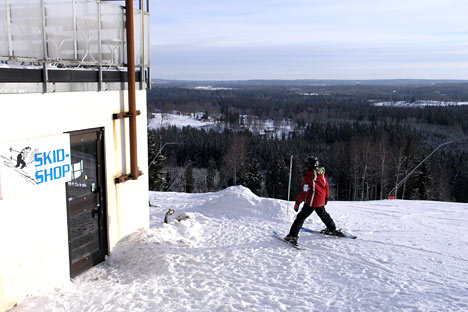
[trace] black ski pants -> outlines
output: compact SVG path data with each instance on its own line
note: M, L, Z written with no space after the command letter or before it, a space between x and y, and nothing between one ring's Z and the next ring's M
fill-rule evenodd
M289 235L294 237L298 237L298 234L304 223L307 218L315 211L322 221L326 226L329 231L335 231L336 227L334 221L326 211L324 206L316 208L313 208L305 204L304 204L303 208L298 214L290 229Z

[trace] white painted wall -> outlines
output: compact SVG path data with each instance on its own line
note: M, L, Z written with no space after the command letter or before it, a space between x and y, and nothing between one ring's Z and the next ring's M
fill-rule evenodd
M111 250L120 239L141 227L149 227L147 149L146 90L137 91L137 108L142 114L137 118L138 152L138 165L144 175L138 179L115 185L114 178L130 172L128 120L112 120L112 114L128 111L127 91L83 92L72 92L37 94L0 94L1 109L0 122L0 143L59 134L66 132L101 127L105 127L105 143L108 231L109 246ZM39 188L35 191L0 200L0 311L4 310L30 293L55 287L69 280L69 261L65 185L52 185Z

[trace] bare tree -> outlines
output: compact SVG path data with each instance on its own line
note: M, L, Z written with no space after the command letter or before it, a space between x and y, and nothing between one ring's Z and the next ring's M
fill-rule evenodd
M384 199L385 197L386 175L386 161L388 153L388 134L384 133L380 138L378 147L380 160L380 199Z
M405 176L404 173L403 169L404 161L405 163L407 157L405 156L403 151L405 147L401 146L396 147L392 152L392 157L394 165L395 171L395 186L399 185L400 179L400 178ZM396 189L395 192L395 198L398 198L398 189Z
M247 147L247 142L246 137L242 136L234 136L231 141L229 145L224 159L225 167L228 172L232 177L233 181L233 185L237 185L237 176L242 168L246 165Z

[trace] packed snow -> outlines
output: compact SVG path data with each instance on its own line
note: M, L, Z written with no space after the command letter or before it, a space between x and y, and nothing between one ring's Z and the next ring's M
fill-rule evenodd
M329 202L327 209L339 227L358 236L356 240L301 232L299 242L306 250L297 250L271 236L273 229L285 235L295 215L292 202L258 197L245 187L237 186L219 192L198 194L150 192L150 229L141 229L120 241L105 262L91 269L53 291L33 294L12 311L457 311L468 311L468 204L424 201L389 200L362 202ZM315 230L324 227L314 213L304 225ZM168 209L176 210L167 225L162 222Z

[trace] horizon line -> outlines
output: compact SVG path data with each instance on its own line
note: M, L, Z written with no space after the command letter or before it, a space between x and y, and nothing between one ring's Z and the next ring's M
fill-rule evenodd
M151 80L176 81L195 81L205 82L209 81L216 82L255 81L443 81L464 82L468 82L468 79L444 78L384 78L362 79L348 79L312 78L298 78L294 79L290 78L257 78L235 79L189 79L177 78L179 79L171 78L151 78Z

